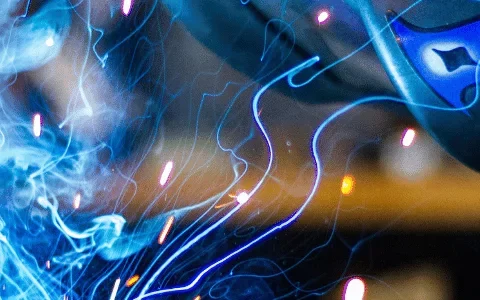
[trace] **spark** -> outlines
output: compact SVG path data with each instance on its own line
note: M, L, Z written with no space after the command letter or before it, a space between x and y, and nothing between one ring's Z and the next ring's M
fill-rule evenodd
M131 11L131 9L133 5L133 0L124 0L123 5L123 6L122 10L124 15L127 16L128 16Z
M346 286L344 296L344 300L361 300L364 298L365 290L365 284L363 280L359 278L353 278L346 283Z
M126 287L130 287L133 286L139 279L141 277L137 274L133 276L128 279L125 284Z
M121 279L119 278L117 279L116 280L114 286L112 290L112 293L110 297L110 300L115 300L119 287Z
M261 110L258 111L257 117L261 117L260 116L263 110L263 107L259 109Z
M158 244L163 244L166 238L166 237L170 230L173 224L174 220L174 216L170 216L167 221L158 238Z
M227 203L215 205L214 209L215 207L215 209L219 209L229 205L233 203L232 201Z
M159 182L161 186L164 186L169 178L171 172L173 168L173 163L172 161L168 161L166 165L160 178Z
M247 202L249 200L250 196L247 192L243 192L239 193L236 197L236 199L239 204L243 204Z
M46 46L51 47L54 45L54 41L53 37L49 37L45 42Z
M201 296L199 295L198 295L192 300L201 300Z
M76 209L78 209L80 207L81 195L80 193L77 193L74 198L73 208Z
M47 260L46 263L46 268L49 269L51 268L51 264L50 260Z
M319 24L323 24L324 23L329 19L330 15L330 14L327 10L323 10L321 11L320 11L317 17L317 20Z
M355 180L353 176L351 175L345 175L343 178L341 187L341 191L343 195L350 195L353 191L354 186L355 184Z
M39 137L41 134L41 115L37 113L37 114L34 115L33 120L33 133L35 137Z
M413 129L410 128L406 130L405 131L402 138L402 146L405 147L410 147L413 143L416 135L416 131Z

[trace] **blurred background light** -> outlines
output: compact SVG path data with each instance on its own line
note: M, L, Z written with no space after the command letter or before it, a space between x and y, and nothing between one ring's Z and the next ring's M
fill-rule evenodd
M398 179L419 180L431 175L438 171L442 163L442 151L436 143L425 133L420 133L413 130L408 130L403 133L395 133L384 141L380 151L380 156L382 167L390 175ZM402 141L402 145L398 144L398 136L403 136Z

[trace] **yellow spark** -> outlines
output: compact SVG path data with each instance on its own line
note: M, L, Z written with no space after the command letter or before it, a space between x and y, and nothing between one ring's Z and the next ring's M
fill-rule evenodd
M345 175L343 178L341 187L341 191L343 195L350 195L353 191L355 183L355 180L353 176L351 175Z
M130 287L133 286L139 279L141 277L137 274L133 276L128 279L125 284L126 287Z

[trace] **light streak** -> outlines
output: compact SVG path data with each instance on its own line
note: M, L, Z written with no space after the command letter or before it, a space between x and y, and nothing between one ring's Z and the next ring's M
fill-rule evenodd
M129 15L133 6L133 0L124 0L123 4L122 9L124 15L127 16Z
M41 115L37 113L37 114L34 115L33 120L33 133L35 137L40 137L41 133Z
M166 237L170 230L173 224L174 220L174 216L170 216L164 226L158 238L158 244L163 244L166 238Z
M232 201L227 203L215 205L214 209L215 207L215 209L219 209L227 206L233 204L231 203L235 203Z
M416 135L416 131L413 129L410 128L406 130L405 131L403 135L402 140L401 142L403 147L409 147L412 145L413 145Z
M110 298L110 300L115 300L116 296L118 292L119 287L121 279L119 278L115 281Z
M263 106L258 112L257 117L260 117L263 110Z
M204 237L221 225L242 208L242 204L237 205L227 214L200 233L170 256L157 270L143 287L137 299L185 290L192 288L202 277L212 269L233 257L244 250L249 248L274 232L288 225L296 219L302 212L311 200L313 192L299 210L287 220L269 230L247 244L205 268L191 283L185 286L169 288L147 293L147 291L165 268L183 253ZM274 151L272 143L266 130L258 115L258 104L262 95L274 84L287 77L289 79L303 70L313 65L320 60L317 55L286 72L280 75L261 88L254 97L252 103L253 116L268 148L268 164L262 176L249 194L249 198L259 190L269 175L273 165L273 161ZM320 159L316 150L316 145L319 135L328 122L325 123L317 130L313 138L312 146L316 165L320 165ZM343 113L347 110L356 107L356 103L352 106L347 106L342 110L338 111L337 114ZM320 179L318 175L312 190L316 192ZM320 172L318 168L316 172Z
M359 278L351 278L346 284L344 296L344 300L363 300L365 292L365 284L363 280Z
M74 198L73 208L76 209L78 209L80 207L81 195L80 193L77 193Z
M161 186L164 186L167 182L169 178L171 172L173 168L173 162L169 160L165 166L160 178L159 182Z
M330 15L329 11L325 10L321 10L323 11L320 11L317 17L317 20L319 24L323 24L325 22L329 19Z
M355 183L355 178L351 175L345 175L343 178L341 187L341 191L343 195L350 195L353 191Z
M47 260L46 263L46 268L49 269L51 268L51 264L50 260Z
M126 287L130 287L132 286L139 280L140 276L137 274L135 274L135 275L131 277L126 281L125 285Z
M199 295L198 295L192 300L201 300L201 296Z

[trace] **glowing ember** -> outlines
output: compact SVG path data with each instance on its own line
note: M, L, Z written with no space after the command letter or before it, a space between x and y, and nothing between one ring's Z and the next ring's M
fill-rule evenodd
M158 238L158 244L163 244L166 238L166 237L170 230L173 224L174 220L174 216L170 216L167 221L163 229Z
M33 133L35 137L39 137L41 134L41 115L37 113L37 114L34 115L33 120Z
M239 204L243 204L247 202L248 201L250 197L248 193L246 192L243 192L239 193L236 197L236 199Z
M415 130L413 129L407 129L404 133L402 139L402 146L405 147L409 147L413 144L416 134Z
M110 300L115 300L116 296L117 295L121 279L120 278L116 279L110 298Z
M353 278L346 283L346 286L344 296L344 300L363 300L365 292L365 284L362 279L358 278Z
M341 187L341 191L343 195L350 195L353 191L355 183L355 180L353 176L351 175L345 175L343 178Z
M139 280L140 276L136 274L136 275L133 276L126 281L125 285L126 287L130 287L132 286Z
M78 209L80 207L81 195L78 193L77 193L74 198L73 208L76 209Z
M173 163L172 161L168 161L164 169L159 182L161 186L164 186L167 182L169 178L171 172L173 168Z
M318 15L317 18L318 23L321 24L325 22L329 19L330 15L330 13L326 10L321 11Z
M133 0L124 0L122 9L123 13L123 14L127 16L131 11L131 9L133 5Z

